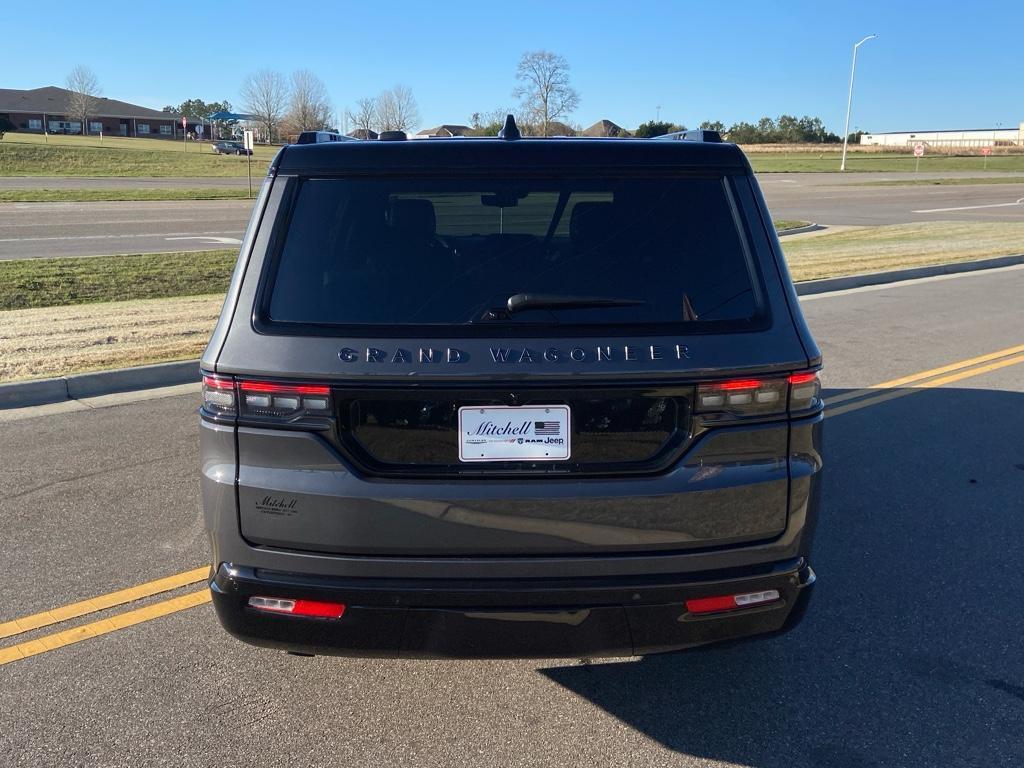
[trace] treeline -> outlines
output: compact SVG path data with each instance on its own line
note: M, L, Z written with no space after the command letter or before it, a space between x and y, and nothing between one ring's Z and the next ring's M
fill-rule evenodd
M782 115L774 120L769 117L763 117L755 124L740 122L733 125L727 131L729 141L742 144L775 143L837 143L842 141L841 137L827 130L819 117L806 116L799 118L789 115Z
M755 124L741 121L727 128L719 121L704 121L698 127L702 129L718 131L731 142L745 144L790 143L837 143L842 141L841 137L827 130L820 118L808 116L799 118L789 115L782 115L776 119L764 116ZM686 130L686 126L665 121L649 121L639 125L634 134L638 137L653 137L676 131Z

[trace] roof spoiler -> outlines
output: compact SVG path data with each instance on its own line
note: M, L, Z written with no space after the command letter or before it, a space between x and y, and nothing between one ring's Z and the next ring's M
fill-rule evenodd
M675 140L710 143L722 143L722 139L720 133L714 130L697 129L685 130L669 133L659 136L653 138L657 140Z

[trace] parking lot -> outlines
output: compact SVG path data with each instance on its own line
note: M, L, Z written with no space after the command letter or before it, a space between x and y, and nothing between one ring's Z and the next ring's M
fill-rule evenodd
M646 659L443 662L301 658L245 646L220 631L200 580L207 556L202 526L197 461L197 387L0 413L0 506L5 554L0 566L0 765L405 765L838 766L1018 766L1023 763L1024 675L1021 552L1024 541L1024 266L805 297L802 306L826 359L826 465L821 522L812 559L820 580L808 617L787 636ZM177 574L165 590L137 589L87 609L54 610ZM24 631L12 621L52 610L46 625Z

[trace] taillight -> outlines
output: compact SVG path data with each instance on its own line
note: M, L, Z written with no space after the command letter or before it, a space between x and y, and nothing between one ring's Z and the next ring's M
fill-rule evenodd
M744 416L771 415L785 413L788 407L790 411L807 409L816 404L819 390L817 372L803 372L783 378L745 378L705 383L698 386L695 411L703 413L722 413Z
M331 414L331 398L330 387L323 385L301 384L289 384L270 382L243 380L239 382L240 415L292 420L310 416L326 416Z
M345 604L333 602L273 597L253 596L248 599L248 606L261 611L307 617L337 619L342 617L346 608Z
M236 411L236 402L233 378L223 377L207 374L202 375L202 388L204 408L214 414L227 415L234 415Z
M287 383L240 379L234 377L203 374L203 409L209 415L247 417L262 423L285 422L290 424L305 419L313 419L313 426L322 426L322 417L330 417L332 413L331 389L328 385L301 383Z
M790 403L789 407L791 412L805 410L815 407L820 403L820 383L817 371L794 373L788 377L790 388Z

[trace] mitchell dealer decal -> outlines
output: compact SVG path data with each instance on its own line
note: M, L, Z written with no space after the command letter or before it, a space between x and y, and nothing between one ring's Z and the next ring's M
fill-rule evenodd
M492 362L500 364L525 364L570 362L591 362L681 360L689 360L691 356L690 349L684 344L666 345L639 345L610 345L562 347L487 347L487 353ZM437 348L419 347L415 349L399 348L389 349L373 347L355 348L343 347L338 353L339 360L348 363L358 362L404 364L463 363L469 361L471 356L467 351L452 347Z
M290 516L295 515L298 511L296 498L281 498L268 495L266 495L254 504L257 512L278 516Z

